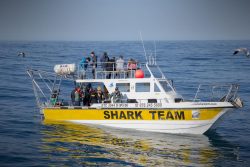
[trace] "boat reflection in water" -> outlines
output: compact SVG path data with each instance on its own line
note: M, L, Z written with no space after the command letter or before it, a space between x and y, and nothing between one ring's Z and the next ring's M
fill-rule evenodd
M207 136L201 135L172 135L157 133L145 132L120 129L115 129L106 127L97 127L74 124L67 122L52 122L44 121L45 126L42 131L43 137L41 151L49 158L49 162L56 163L56 165L81 165L128 165L137 166L135 165L144 166L170 166L168 165L175 166L185 165L192 166L203 165L213 166L213 164L216 160L218 156L218 150L211 145Z

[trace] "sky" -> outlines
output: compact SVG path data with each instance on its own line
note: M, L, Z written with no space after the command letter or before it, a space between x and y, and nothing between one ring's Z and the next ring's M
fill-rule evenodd
M140 39L139 31L145 40L250 40L250 0L0 0L0 40L31 40L42 41L46 40L67 41L95 41L130 40L136 40Z

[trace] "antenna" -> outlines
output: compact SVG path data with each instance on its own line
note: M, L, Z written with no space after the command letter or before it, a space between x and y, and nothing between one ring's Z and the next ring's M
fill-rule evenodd
M154 61L155 66L156 64L156 43L154 39L154 48L155 52L154 56L155 54Z
M144 45L144 43L142 37L141 30L140 32L140 36L142 44L144 50L144 54L146 61L147 62L148 62L146 52Z

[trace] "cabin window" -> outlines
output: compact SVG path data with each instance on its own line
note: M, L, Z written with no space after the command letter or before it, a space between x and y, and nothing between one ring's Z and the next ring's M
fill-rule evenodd
M156 85L158 84L154 84L154 92L160 92L160 90L158 86Z
M136 83L136 92L150 92L150 83Z
M166 92L171 91L172 91L172 89L168 83L167 81L160 81L160 83L163 88Z
M116 87L118 87L121 93L122 92L130 92L130 83L116 83Z

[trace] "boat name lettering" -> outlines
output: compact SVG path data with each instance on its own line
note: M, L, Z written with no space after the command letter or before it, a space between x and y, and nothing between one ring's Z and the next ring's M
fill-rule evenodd
M109 110L105 110L104 113L104 119L119 120L143 120L143 114L147 119L152 120L185 120L185 115L184 111L154 111L156 110L152 111L144 112L144 114L140 111L129 110L125 111Z
M123 119L127 120L125 119L139 120L143 120L141 113L142 115L142 111L119 111L121 112L115 111L104 111L104 118L107 119Z
M151 113L152 120L185 120L185 116L184 111L149 111L150 115Z

